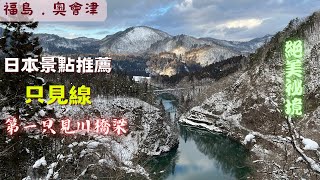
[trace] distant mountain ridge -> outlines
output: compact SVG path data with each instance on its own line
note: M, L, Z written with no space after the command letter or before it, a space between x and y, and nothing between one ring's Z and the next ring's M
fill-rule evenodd
M136 27L131 27L111 35L108 35L101 40L92 38L81 37L70 39L51 34L35 34L35 36L39 38L40 43L43 48L44 55L69 55L81 56L90 55L105 56L107 55L112 57L119 56L121 57L117 59L125 59L129 56L146 57L150 63L146 72L151 69L156 74L170 75L170 76L179 72L179 64L184 63L190 66L196 65L205 66L239 55L245 55L254 51L266 42L270 40L270 35L261 38L257 38L247 42L229 41L210 38L198 38L183 34L181 35L173 36L163 31L145 26L138 26ZM161 60L163 62L156 63Z
M52 53L54 54L59 53L63 54L74 53L80 53L84 54L87 53L91 54L92 53L128 55L147 54L158 54L164 52L170 52L175 53L178 55L185 53L193 49L209 46L220 46L225 48L242 54L244 53L253 52L271 39L272 35L267 35L263 37L257 38L244 42L222 40L208 37L204 38L197 38L183 34L181 35L173 36L160 30L145 26L129 27L125 31L120 31L112 35L108 35L104 38L100 40L98 39L84 37L80 37L71 39L65 38L57 35L44 33L34 35L40 38L40 42L44 49L44 52L49 54ZM0 27L0 35L4 30Z
M223 40L212 38L199 38L201 39L214 42L215 43L219 45L231 48L237 51L239 51L243 53L251 53L253 52L267 42L269 42L273 36L269 34L259 38L255 38L249 41L243 41L245 42L237 41L231 41Z
M271 34L260 38L256 38L247 42L229 41L210 38L197 38L186 35L182 35L172 36L169 34L160 30L145 26L129 27L125 31L120 31L112 35L108 35L104 38L102 40L84 37L69 39L51 34L36 34L39 38L45 52L49 54L52 53L57 53L61 52L61 54L74 53L86 54L87 53L111 54L124 55L158 54L164 52L171 52L178 55L183 54L193 49L198 49L207 46L213 46L221 48L242 54L255 51L256 49L260 47L271 38Z
M99 50L99 46L100 44L98 39L97 39L82 37L71 39L64 38L56 35L50 34L36 34L35 36L39 37L39 39L40 43L43 48L44 53L49 54L58 54L63 55L81 53L90 54L95 53Z
M171 52L175 53L179 55L191 50L191 49L199 47L202 47L206 45L212 45L212 43L208 41L204 40L198 39L194 37L182 34L183 35L179 35L167 38L161 41L159 41L151 45L151 46L147 51L149 52L147 53L158 54L162 52Z

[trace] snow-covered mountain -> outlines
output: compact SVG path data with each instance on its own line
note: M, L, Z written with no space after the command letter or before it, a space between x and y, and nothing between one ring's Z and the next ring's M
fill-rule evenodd
M185 35L180 35L168 38L167 38L161 41L159 41L151 45L152 46L148 49L148 53L157 54L164 52L170 52L174 53L178 55L183 55L187 52L194 48L199 48L208 45L212 45L213 43L209 41L198 39L191 36Z
M177 35L179 36L170 37L152 44L148 51L149 54L172 53L177 56L183 58L180 60L190 63L190 62L197 63L203 66L210 64L241 54L241 52L232 49L228 47L219 45L213 42L214 41L210 41L203 39L199 39L191 36L185 35Z
M213 44L212 45L206 46L200 48L196 48L191 50L185 54L185 61L190 62L194 62L198 63L202 66L206 66L214 63L219 62L234 56L240 55L241 53L225 47L219 45Z
M251 53L263 45L267 42L269 42L272 37L272 35L266 35L263 37L255 38L249 41L243 41L245 42L237 41L231 41L223 40L212 38L199 38L202 40L210 41L216 44L233 49L236 51L239 51L243 53Z
M100 43L99 40L91 38L81 37L73 39L69 39L61 37L56 35L50 34L36 34L36 36L40 38L39 39L40 43L43 48L44 53L49 54L74 54L78 53L85 54L92 54L97 52L99 48Z
M156 74L172 75L179 71L174 68L179 66L174 62L181 62L189 64L205 66L240 54L248 54L248 52L253 52L265 42L267 42L270 36L259 38L246 42L227 41L210 38L197 38L186 35L182 35L172 36L169 34L160 30L144 26L138 26L136 27L131 27L127 29L105 37L101 40L83 37L73 39L69 39L51 34L35 34L39 39L45 55L95 55L100 56L107 55L124 57L128 55L140 57L145 57L150 59L157 55L159 61L165 60L163 59L164 54L169 54L170 58L166 57L166 61L170 63L158 63L162 66L153 66L152 68ZM165 73L169 71L172 73Z
M162 31L148 27L143 26L139 26L137 27L133 27L129 28L124 31L122 31L110 36L108 36L101 40L100 48L99 51L100 53L119 54L140 54L145 52L150 46L158 41L171 37L170 35Z
M49 54L54 53L66 54L71 53L84 54L88 53L102 54L131 55L158 54L164 52L174 53L177 55L182 55L191 50L197 49L208 46L212 46L214 48L223 48L233 53L237 52L242 53L253 52L272 37L269 35L251 40L247 42L229 41L222 40L211 38L196 38L191 36L185 35L172 36L165 32L152 28L144 26L138 26L136 27L131 27L127 29L105 37L101 40L83 37L73 39L69 39L51 34L37 34L44 49L44 52Z

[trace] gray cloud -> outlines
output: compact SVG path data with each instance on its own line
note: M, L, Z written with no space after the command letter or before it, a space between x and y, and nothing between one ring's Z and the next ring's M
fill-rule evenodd
M160 29L174 35L181 34L186 34L201 37L205 36L223 39L236 40L244 40L275 33L285 27L290 20L296 17L303 17L309 15L319 7L320 3L318 0L267 0L263 1L251 0L151 0L120 0L108 0L108 17L105 22L67 23L61 23L47 24L41 23L39 31L46 31L46 25L54 25L57 29L66 31L64 34L79 34L91 37L103 38L106 34L111 34L117 31L122 30L131 26L145 25ZM57 31L57 35L62 35L61 31Z

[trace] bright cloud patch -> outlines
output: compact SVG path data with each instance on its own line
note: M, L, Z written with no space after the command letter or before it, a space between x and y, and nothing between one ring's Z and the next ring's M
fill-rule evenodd
M181 3L176 5L176 8L180 11L185 11L191 9L192 9L193 5L193 0L185 0Z
M220 29L224 29L241 28L246 28L250 29L261 25L263 23L264 19L257 19L251 18L253 19L246 19L236 20L228 21L225 23L219 25L216 27Z

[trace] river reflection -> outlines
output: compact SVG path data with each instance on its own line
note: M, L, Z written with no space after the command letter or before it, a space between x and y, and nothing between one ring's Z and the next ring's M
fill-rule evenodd
M220 134L215 134L208 131L185 125L179 125L180 135L178 148L170 152L159 157L157 157L148 162L147 166L151 170L152 174L150 175L152 179L183 180L222 180L245 179L250 172L250 168L246 165L248 154L247 150L240 144ZM165 106L165 110L170 109L170 104L168 100L162 101ZM169 112L171 118L175 117L174 112Z
M183 125L180 125L180 143L178 149L163 156L154 159L152 163L154 173L151 178L156 179L181 180L191 180L195 179L200 180L212 180L216 179L219 180L245 179L250 170L246 165L246 161L248 153L241 145L220 134L214 134L205 130L201 130Z

